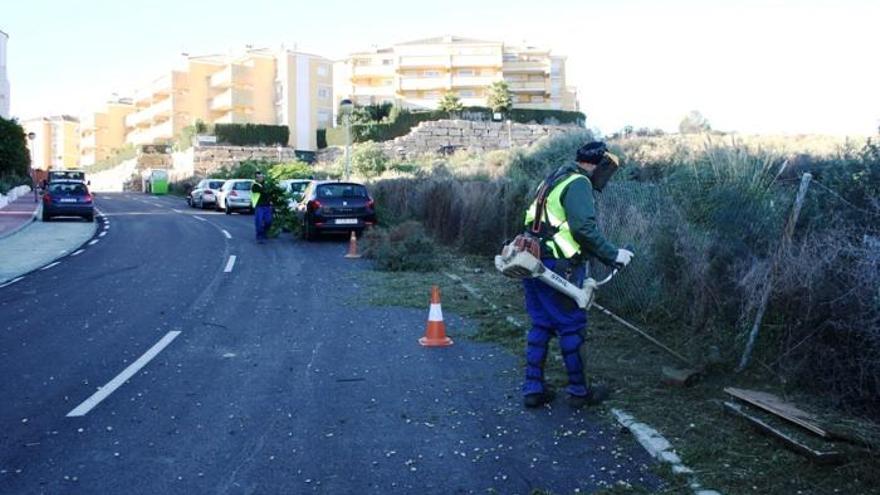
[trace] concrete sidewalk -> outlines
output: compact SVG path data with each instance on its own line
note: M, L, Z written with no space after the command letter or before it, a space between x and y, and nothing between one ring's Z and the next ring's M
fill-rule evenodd
M46 223L39 221L27 221L15 232L0 239L0 284L30 272L72 252L93 237L100 222L84 222L78 219L66 221L62 219Z
M39 203L34 201L33 193L28 193L2 208L0 208L0 240L17 232L31 223L35 218Z

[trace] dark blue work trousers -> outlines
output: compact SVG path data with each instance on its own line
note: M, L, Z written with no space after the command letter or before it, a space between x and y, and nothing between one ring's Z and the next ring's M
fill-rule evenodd
M588 392L586 388L582 358L580 353L587 324L587 312L579 307L572 299L536 278L530 278L523 281L525 292L526 309L532 321L532 327L528 333L527 340L526 359L527 363L525 381L522 388L523 395L540 393L544 392L544 369L550 338L558 335L560 347L568 377L567 393L576 396L586 396ZM585 275L585 266L581 265L572 271L569 281L582 288ZM543 263L549 268L565 278L566 274L556 270L560 261L552 258L544 258Z
M271 226L273 219L272 206L256 206L254 213L254 219L256 235L256 240L266 240L268 231Z

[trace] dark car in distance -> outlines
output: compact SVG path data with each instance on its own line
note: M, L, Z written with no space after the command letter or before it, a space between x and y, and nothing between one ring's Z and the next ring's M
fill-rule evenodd
M89 222L94 221L94 204L93 197L85 183L77 180L50 181L42 197L42 221L50 221L53 217L70 216L82 217Z
M354 231L359 234L366 228L376 224L375 204L364 185L356 182L312 181L306 189L303 196L296 209L297 215L301 222L301 232L303 237L308 240L312 240L321 234L334 232L343 233Z

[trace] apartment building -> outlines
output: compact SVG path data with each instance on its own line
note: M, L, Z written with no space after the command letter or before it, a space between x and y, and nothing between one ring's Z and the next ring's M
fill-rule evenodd
M10 116L10 86L7 74L7 44L9 37L6 33L0 30L0 117L8 119Z
M486 106L491 83L498 81L507 81L513 97L514 107L548 109L577 110L577 99L574 90L566 86L565 73L566 57L553 55L549 49L510 46L498 41L485 41L452 36L445 36L397 44L389 47L354 53L337 65L337 93L339 98L347 97L359 104L369 104L389 102L417 109L435 108L445 92L455 92L466 106Z
M131 99L119 99L114 101L107 102L100 111L88 114L82 117L80 121L80 153L79 162L81 167L88 167L113 155L115 151L123 148L126 144L127 131L125 121L126 117L136 110Z
M186 127L199 120L209 124L226 123L244 123L289 125L291 133L289 145L297 149L313 151L317 149L316 132L318 128L332 126L332 66L330 61L322 57L282 49L278 51L262 50L248 50L243 54L231 56L224 55L190 56L182 69L170 71L136 93L133 102L135 111L125 117L126 143L144 144L172 141Z
M34 133L34 139L28 141L31 148L32 167L44 170L54 170L75 169L79 167L79 119L68 115L59 115L32 119L21 122L27 134Z

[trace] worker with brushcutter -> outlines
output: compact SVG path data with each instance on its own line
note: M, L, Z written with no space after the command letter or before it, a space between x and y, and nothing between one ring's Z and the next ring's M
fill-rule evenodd
M618 248L606 239L598 229L593 191L601 192L619 166L619 158L607 150L605 143L593 141L577 150L575 162L561 167L549 175L539 186L533 202L525 214L526 233L518 238L547 268L576 286L582 287L586 276L586 263L590 257L610 266L623 267L631 261L633 254L630 250ZM545 387L544 368L549 342L553 336L558 336L568 379L569 404L576 408L599 403L610 395L607 387L600 385L587 386L581 349L587 324L587 312L572 299L537 278L524 278L526 309L533 323L527 337L525 381L522 388L525 407L534 408L553 401L553 393Z

